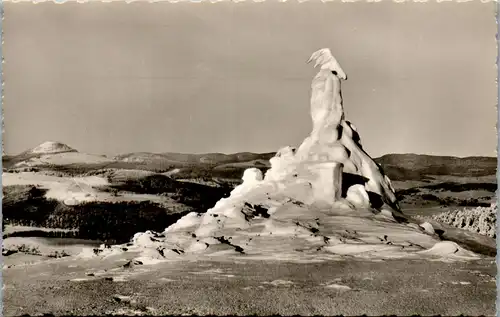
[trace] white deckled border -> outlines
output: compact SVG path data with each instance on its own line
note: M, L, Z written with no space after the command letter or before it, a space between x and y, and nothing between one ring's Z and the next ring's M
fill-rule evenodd
M291 2L296 1L300 3L311 1L332 2L342 2L346 3L359 2L377 3L382 2L387 2L404 3L408 2L419 3L435 2L439 3L444 2L454 2L461 3L474 1L483 3L498 2L499 0L3 0L3 2L14 2L12 3L27 2L37 3L52 2L58 4L62 4L68 2L86 3L89 2L102 2L106 3L113 2L123 2L127 3L138 2L147 2L151 3L160 2L166 2L175 3L184 2L203 3L232 2L236 3L241 2L258 2L258 3L267 1L282 2Z

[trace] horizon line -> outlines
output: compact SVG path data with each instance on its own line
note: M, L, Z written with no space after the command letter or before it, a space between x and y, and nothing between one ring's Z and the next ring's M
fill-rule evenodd
M208 155L212 154L224 155L228 156L246 153L253 154L261 155L277 153L278 151L262 151L255 152L251 151L225 152L197 152L199 153L191 152L192 153L184 152L178 152L170 151L160 152L138 151L127 152L110 155L96 153L86 152L82 152L76 149L71 147L75 151L79 153L99 156L103 156L109 158L114 158L118 156L143 153L143 154L162 155L172 154L191 155ZM375 158L380 158L389 155L409 155L428 156L441 157L466 158L484 157L485 158L498 158L498 152L496 156L482 155L469 155L463 156L448 154L417 153L415 152L390 152L392 153L387 153L376 156L372 156L367 153L370 157ZM2 146L2 157L8 156L12 157L19 156L28 152L33 148L24 151L17 154L10 154L4 151L4 149ZM44 153L39 153L37 154L44 155ZM52 153L45 153L46 155ZM63 144L65 143L57 142Z

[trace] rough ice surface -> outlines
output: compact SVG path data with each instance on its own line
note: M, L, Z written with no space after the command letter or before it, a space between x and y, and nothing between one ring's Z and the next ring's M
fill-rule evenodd
M429 222L425 222L421 224L420 223L420 227L422 227L425 231L426 232L432 234L436 233L435 232L434 228L433 228L432 224L428 223Z
M491 237L496 238L496 222L497 204L495 203L488 207L479 207L471 209L455 210L442 213L433 216L434 219L440 222L459 228L482 234Z
M341 91L341 80L348 78L328 48L312 53L311 59L320 69L312 81L310 107L313 129L298 148L289 146L281 148L270 161L271 167L263 176L260 170L253 168L244 171L242 184L235 188L227 198L223 198L204 214L190 213L161 233L149 232L136 234L128 250L156 259L169 257L173 254L185 257L211 256L229 258L233 256L243 256L252 259L313 261L348 257L382 258L454 256L459 252L462 260L474 257L456 245L440 243L439 238L430 230L411 223L401 212L390 180L362 148L359 135L354 125L345 119ZM114 252L112 247L103 253ZM427 253L420 252L429 249Z
M369 207L370 203L369 197L364 186L360 184L357 184L350 186L346 194L346 199L356 207L361 208L365 208Z

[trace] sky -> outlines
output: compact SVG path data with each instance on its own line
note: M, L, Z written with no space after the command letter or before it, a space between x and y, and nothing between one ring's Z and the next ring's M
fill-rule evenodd
M312 124L309 114L310 82L316 71L306 61L314 50L329 47L349 77L342 86L346 118L357 126L364 149L373 157L389 153L412 153L463 156L481 155L496 156L497 93L496 84L496 27L494 2L395 3L289 2L284 3L267 1L262 3L99 3L4 3L4 73L5 153L16 154L47 141L59 141L86 153L113 155L131 152L172 152L195 153L271 152L288 145L298 146L311 130Z

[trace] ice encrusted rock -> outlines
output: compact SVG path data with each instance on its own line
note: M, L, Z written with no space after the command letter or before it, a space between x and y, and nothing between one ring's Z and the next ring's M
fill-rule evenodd
M324 209L343 209L370 208L386 214L399 209L393 189L387 176L383 174L378 165L362 150L359 135L353 124L345 120L341 90L341 79L346 79L345 73L331 54L330 49L322 49L312 54L310 61L314 61L320 69L311 84L311 116L313 123L313 128L311 133L298 148L287 146L280 149L270 161L271 167L262 178L262 172L255 168L247 169L242 177L243 183L235 188L228 197L222 199L213 207L200 217L191 214L188 221L182 221L174 227L184 226L180 223L198 221L198 226L194 225L194 235L198 238L206 238L226 235L233 230L241 230L249 227L249 217L253 217L251 212L244 212L244 208L263 208L271 210L291 201Z
M201 217L189 216L189 221L179 221L183 223L198 220L198 227L194 230L196 237L214 237L225 228L232 227L241 229L247 226L248 214L241 213L246 204L260 204L270 209L291 200L321 208L346 209L367 208L387 212L399 210L394 191L387 176L383 174L379 167L362 148L359 135L353 124L345 120L341 90L341 80L348 77L328 49L322 49L312 54L311 59L320 69L312 81L311 89L310 110L313 126L312 132L298 148L287 146L280 149L270 161L271 167L262 178L262 172L255 168L247 169L242 177L243 183L235 188L228 197L219 201Z
M424 229L424 231L430 234L435 234L435 231L433 226L429 222L425 222L421 224L420 223L420 227Z
M346 199L356 207L361 208L365 208L369 207L370 203L369 197L364 186L359 184L356 184L349 187L346 194Z
M399 210L394 190L388 177L383 174L380 168L366 152L362 149L359 135L352 123L345 120L341 90L341 79L347 77L327 48L314 53L310 60L316 60L316 66L322 66L311 84L311 115L313 126L312 132L303 142L296 151L289 147L282 148L271 161L271 168L266 174L265 180L284 180L292 174L296 178L310 178L312 170L320 170L311 166L332 162L342 164L342 174L347 176L340 185L345 189L344 194L349 191L351 186L357 186L351 191L351 197L358 206L368 205L377 209L385 204L395 210ZM363 186L367 195L361 193L358 185ZM317 173L315 177L322 177ZM354 199L354 192L358 193Z

